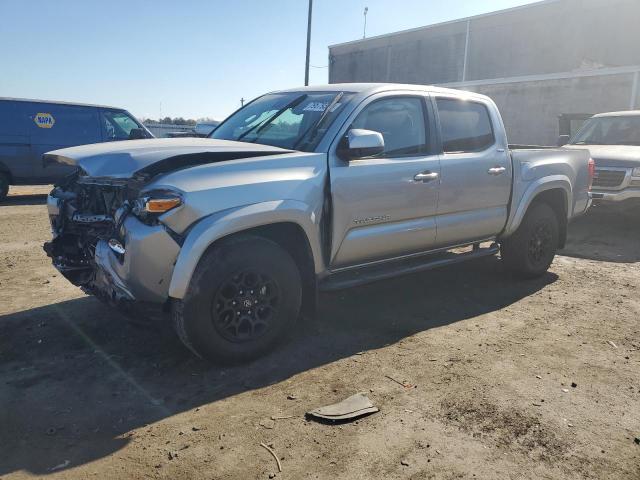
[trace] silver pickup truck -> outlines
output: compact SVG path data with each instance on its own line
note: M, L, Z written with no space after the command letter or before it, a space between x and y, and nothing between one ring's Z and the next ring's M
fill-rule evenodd
M568 221L588 209L592 167L588 150L509 148L499 111L489 98L477 94L425 86L382 84L340 84L275 92L261 96L226 119L208 138L142 140L71 148L47 153L47 159L77 166L77 173L55 187L47 200L54 238L44 246L60 273L87 292L132 312L158 308L170 314L179 337L195 354L212 360L243 361L263 354L284 337L299 316L313 314L318 291L340 289L500 252L507 267L528 278L545 273L565 239Z

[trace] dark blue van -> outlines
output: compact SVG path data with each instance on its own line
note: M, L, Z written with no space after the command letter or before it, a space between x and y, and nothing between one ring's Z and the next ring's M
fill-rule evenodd
M45 152L66 147L111 141L146 138L153 138L152 134L126 110L103 106L21 99L5 98L0 97L0 200L5 197L11 184L46 184L55 182L73 171L73 167L57 164L43 165L42 156Z

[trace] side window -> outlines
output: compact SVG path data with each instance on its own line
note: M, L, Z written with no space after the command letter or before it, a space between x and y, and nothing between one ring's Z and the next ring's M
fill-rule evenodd
M103 132L104 130L105 139L109 141L124 140L128 140L132 129L140 128L136 121L124 112L103 111L102 116Z
M423 102L420 98L412 97L396 97L374 101L363 109L356 118L350 128L372 130L382 134L385 142L385 151L382 156L403 156L422 153L426 152L426 136L425 117L423 109Z
M437 105L442 137L443 151L447 153L478 152L485 149L492 145L495 141L491 120L486 106L480 103L460 100L441 98L437 100Z

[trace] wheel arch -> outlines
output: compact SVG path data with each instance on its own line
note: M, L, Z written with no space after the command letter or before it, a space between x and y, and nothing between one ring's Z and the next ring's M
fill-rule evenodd
M571 212L572 192L571 183L567 177L559 175L551 178L545 177L531 184L525 191L520 202L517 206L501 237L506 238L512 235L518 228L522 222L528 210L536 203L545 202L551 207L556 215L560 229L559 244L559 248L563 248L566 242L568 221Z
M279 245L292 256L299 268L303 281L303 313L311 315L315 309L316 287L316 273L322 269L322 258L319 229L319 215L313 215L299 202L277 202L278 206L261 204L252 205L214 215L201 220L188 234L176 261L169 289L169 297L177 299L184 298L193 273L200 260L207 251L223 243L231 242L239 236L251 236L265 238Z
M0 174L3 174L7 176L9 180L9 183L12 184L14 183L14 179L12 174L9 168L2 162L0 162Z

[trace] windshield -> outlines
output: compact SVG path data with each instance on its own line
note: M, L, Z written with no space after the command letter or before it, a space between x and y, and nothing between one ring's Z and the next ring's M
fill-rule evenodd
M640 146L640 116L613 116L611 117L603 117L593 118L587 121L583 127L576 135L571 143L577 145L627 145Z
M287 92L268 94L260 97L238 111L227 119L211 133L210 138L230 140L264 144L289 149L312 151L322 138L332 121L341 110L352 94L340 92Z

